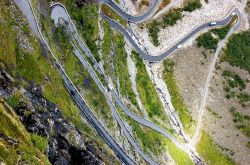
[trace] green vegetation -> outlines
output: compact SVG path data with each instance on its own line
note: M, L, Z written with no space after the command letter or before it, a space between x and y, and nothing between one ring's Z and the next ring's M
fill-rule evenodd
M234 98L238 98L240 103L243 107L246 106L246 102L247 104L250 100L250 95L244 91L246 87L246 81L237 74L228 70L225 70L222 75L225 77L227 81L224 88L223 88L226 93L226 97L227 99ZM238 89L241 91L239 94L237 89Z
M43 153L45 152L48 144L48 139L44 137L42 137L36 134L31 134L31 140L35 147L37 148Z
M196 39L197 43L198 48L199 47L203 47L207 49L210 49L215 50L217 47L217 43L218 45L219 40L213 37L211 33L212 32L207 32L205 33L204 33Z
M27 39L30 44L30 51L21 47L20 42L17 38L17 33L12 29L23 29L24 26L28 26L28 23L21 17L22 15L19 10L12 10L16 16L20 16L20 22L16 23L16 19L11 18L8 5L5 0L0 2L0 13L3 17L1 18L7 23L3 24L0 24L0 37L2 38L0 41L0 60L7 66L7 70L11 73L14 78L18 77L22 77L26 81L30 82L31 81L38 85L43 84L43 96L49 100L57 104L59 108L63 111L64 116L72 122L83 130L90 132L90 129L81 121L80 114L77 108L74 104L65 88L57 71L56 68L52 67L52 61L50 57L44 49L43 53L40 43L31 35L26 35L21 31L20 31ZM15 95L7 100L13 108L18 105L18 96ZM49 77L48 82L44 77ZM18 83L24 83L21 79ZM29 28L29 34L31 34L31 30ZM20 28L15 28L18 26Z
M198 48L199 47L203 47L207 49L215 50L217 47L218 42L226 37L227 33L229 32L232 25L234 21L234 18L232 18L232 21L227 25L223 27L218 28L207 31L209 32L204 33L201 35L196 39ZM212 36L215 35L216 37Z
M236 98L240 98L239 99L240 104L244 107L246 106L246 103L250 101L250 95L248 93L242 92L236 96L238 97Z
M196 147L198 152L202 158L205 162L206 164L211 165L234 165L235 163L225 154L221 152L220 147L216 144L214 142L211 138L212 137L209 137L208 133L204 132L202 132L202 135L200 140L197 144Z
M211 32L217 35L218 35L219 39L221 40L225 38L230 29L230 25L226 25L226 26L220 28L212 29Z
M107 5L106 4L102 4L101 7L102 12L109 17L113 19L125 27L127 27L127 22L119 15L111 8Z
M103 26L104 34L101 47L102 53L102 58L104 70L106 74L114 79L115 75L114 74L114 69L113 67L114 59L111 52L112 40L113 33L110 26L108 22L104 20L104 21L101 22Z
M164 62L163 78L167 86L171 96L171 101L175 109L178 113L180 119L183 125L184 130L190 135L192 134L194 130L193 129L192 127L194 123L194 121L191 116L190 112L185 104L183 99L179 92L179 90L176 84L176 82L174 74L174 63L172 60L168 59L167 58Z
M109 128L113 128L113 119L108 105L106 99L97 86L94 82L87 70L80 62L76 56L73 52L73 48L69 41L67 37L68 33L63 30L62 31L60 26L54 36L55 40L55 44L56 42L58 46L57 48L58 52L60 51L62 53L58 53L57 52L57 57L61 63L65 65L65 70L69 77L72 81L78 88L82 90L82 95L83 93L84 98L92 110L93 110L102 118L106 120ZM57 41L61 41L61 38L63 42L59 42Z
M183 8L184 12L185 11L191 12L202 7L202 5L200 1L201 0L194 0L190 1L186 4L185 5Z
M152 40L153 45L157 47L158 46L159 46L158 34L159 30L159 24L155 19L153 22L149 24L149 34Z
M222 119L222 116L215 112L210 108L207 108L210 113L211 113L216 117L220 119L221 117Z
M15 63L16 62L16 58L14 55L10 55L15 52L15 35L11 27L13 23L10 19L10 16L9 11L6 7L6 0L4 0L0 2L0 13L2 17L0 18L6 22L3 25L1 22L0 27L0 39L1 37L0 44L0 57L1 59L5 64L8 67Z
M19 101L21 97L21 96L18 92L16 93L7 99L6 102L14 109L19 106Z
M164 15L160 21L155 20L149 24L148 25L149 35L151 38L153 45L157 47L158 45L159 47L159 43L158 34L159 30L162 26L164 28L168 26L173 26L178 20L182 18L182 16L181 9L173 9Z
M159 133L149 128L145 127L142 126L127 116L120 110L118 109L120 114L124 120L128 121L131 126L132 126L132 130L134 134L138 139L144 151L149 154L153 154L159 156L167 150L171 157L177 164L183 165L182 164L188 165L192 165L194 164L190 158L188 154L176 147L176 145Z
M100 59L98 52L98 46L96 43L98 39L98 5L97 5L93 2L86 4L87 5L78 6L76 2L78 0L69 1L67 0L66 3L66 7L67 5L69 12L70 10L70 15L74 21L76 21L79 33L80 33L85 41L86 44L91 51L95 58L99 63Z
M175 9L168 12L168 13L163 16L162 20L163 26L174 26L172 25L176 24L176 22L182 18L182 13L180 9Z
M182 8L178 8L170 10L170 11L163 15L162 19L158 20L154 20L152 23L148 24L149 34L152 40L153 45L157 47L158 46L159 46L158 34L160 27L164 28L168 26L172 26L176 24L177 21L182 19L183 15L182 14L183 11L187 11L191 12L199 8L201 8L202 4L201 5L200 0L193 0L189 2ZM161 5L158 10L158 11L171 2L168 0L163 0L162 4Z
M241 91L246 88L246 84L245 80L240 77L241 76L237 74L228 70L225 70L222 75L224 75L222 76L229 78L227 79L228 85L232 88L239 87L239 88Z
M39 151L41 150L32 144L31 138L29 134L25 129L23 125L20 121L18 117L10 106L6 105L8 104L2 100L1 99L0 108L0 114L1 118L0 123L1 127L0 128L1 135L0 142L0 162L4 162L7 164L16 164L16 162L29 162L29 164L50 164L47 158L43 153L43 151ZM15 144L11 144L6 138L11 138Z
M119 33L117 33L114 37L114 42L115 53L116 70L118 79L119 77L120 90L121 94L129 99L132 103L134 105L139 109L139 108L138 104L136 100L136 96L132 88L132 84L128 70L127 55L127 53L125 49L125 42L123 36Z
M164 139L163 135L160 134L151 129L144 127L143 127L136 122L130 118L126 119L129 121L132 126L133 131L138 138L139 138L142 144L141 144L145 152L146 151L148 153L152 152L157 155L159 156L162 152L162 151L166 149L164 149ZM147 151L149 150L150 152ZM155 145L152 145L153 144Z
M178 148L177 148L175 144L174 144L168 139L166 139L166 144L167 150L172 158L176 163L176 164L181 165L194 165L193 161L190 159L189 155Z
M225 51L225 55L223 58L223 59L231 64L231 65L239 67L246 70L250 73L250 43L250 30L246 31L244 31L244 32L233 35L229 40L227 47L227 48Z
M162 119L164 119L165 118L163 106L161 103L153 84L149 77L147 73L146 68L141 58L140 58L138 53L134 51L132 51L132 55L134 58L137 70L136 80L137 86L138 91L143 104L145 108L148 113L149 117L151 117L151 118L155 116L159 117Z
M237 111L235 107L231 107L230 110L230 112L233 116L233 122L235 123L235 127L239 129L248 137L250 137L250 116L246 115L242 115L241 113Z

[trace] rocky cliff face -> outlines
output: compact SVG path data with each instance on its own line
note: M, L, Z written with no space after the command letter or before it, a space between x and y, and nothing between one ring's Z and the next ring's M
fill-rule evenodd
M60 76L55 67L51 58L47 53L47 51L32 32L26 19L11 0L0 0L0 97L0 164L17 164L21 162L24 164L101 164L119 164L119 161L111 150L91 128L81 115L77 107L64 87ZM49 14L49 5L48 8L44 8Z
M26 90L6 71L3 63L1 63L0 76L0 94L10 105L14 110L29 133L34 133L40 136L44 137L48 139L48 145L46 151L49 159L52 164L78 164L104 164L99 155L100 151L94 145L94 141L91 141L82 133L74 126L67 121L62 115L59 109L56 104L52 103L42 96L42 89L33 83L28 83Z

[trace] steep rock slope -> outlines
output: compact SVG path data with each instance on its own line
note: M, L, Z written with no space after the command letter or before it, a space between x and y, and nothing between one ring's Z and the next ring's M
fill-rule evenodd
M22 161L33 164L48 164L58 162L69 164L82 164L86 163L91 164L113 163L118 164L117 159L111 151L92 130L81 116L78 109L70 97L64 86L58 73L49 55L41 43L35 38L30 29L26 20L11 0L4 0L0 2L0 59L1 63L0 72L1 121L0 138L1 150L0 159L0 163L11 164Z

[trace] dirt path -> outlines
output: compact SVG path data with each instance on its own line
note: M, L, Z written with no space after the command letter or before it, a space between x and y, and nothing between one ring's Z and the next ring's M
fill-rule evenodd
M219 43L217 48L213 59L211 64L210 65L208 75L203 89L201 103L200 102L199 114L197 127L194 135L192 139L189 143L188 145L191 147L194 147L198 139L200 132L200 131L202 127L202 121L205 107L208 94L210 84L213 73L215 69L215 65L217 61L219 54L221 50L227 41L230 36L238 29L240 23L240 19L229 32L225 38L221 41Z

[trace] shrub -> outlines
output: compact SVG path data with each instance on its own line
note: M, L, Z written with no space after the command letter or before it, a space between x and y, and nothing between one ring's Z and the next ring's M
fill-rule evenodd
M230 78L228 81L229 86L233 88L236 87L240 86L239 87L241 91L242 90L246 88L245 80L240 77L239 75L232 72L230 73L233 75L229 76L226 76ZM224 71L224 73L226 72L231 72L229 71ZM224 75L226 74L222 74Z
M191 12L202 7L202 5L200 1L201 0L193 0L195 1L188 2L183 8L184 12L185 11Z
M47 147L48 142L47 138L39 136L40 135L35 134L31 134L31 140L37 149L38 148L41 152L45 152L45 151Z
M240 67L241 68L247 70L250 74L250 43L250 30L244 32L237 34L236 34L229 40L226 51L225 52L224 60L228 61L231 65Z
M213 33L218 35L219 39L224 39L229 31L230 29L230 25L226 25L228 26L225 26L221 28L212 29L211 32L213 32Z
M159 23L155 20L150 24L149 29L149 34L152 40L154 46L159 46L158 34L159 30L159 25L158 27Z
M174 10L172 10L165 15L163 17L163 25L166 26L174 26L172 25L176 24L177 21L182 18L182 14L180 10L178 9Z
M203 47L209 49L215 50L217 47L218 42L219 40L215 38L214 38L210 32L207 32L203 34L196 39L197 43L198 48L199 47Z
M246 102L250 101L250 95L246 93L241 93L238 95L236 96L240 99L240 103L243 105L245 105Z

